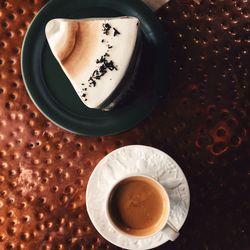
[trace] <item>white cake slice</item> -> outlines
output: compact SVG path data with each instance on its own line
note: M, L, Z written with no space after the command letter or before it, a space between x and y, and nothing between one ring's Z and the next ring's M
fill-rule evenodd
M109 109L108 106L113 107L115 100L120 94L118 89L123 89L119 86L126 84L125 81L130 81L138 60L137 55L138 55L140 40L140 24L138 19L134 17L119 17L115 18L96 18L72 20L68 19L53 19L47 23L45 31L48 42L52 52L70 81L78 95L84 104L90 108L101 109Z

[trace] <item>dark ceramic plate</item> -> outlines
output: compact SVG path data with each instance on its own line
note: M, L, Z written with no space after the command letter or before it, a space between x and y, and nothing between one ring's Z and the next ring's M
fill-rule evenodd
M27 33L23 44L22 55L22 72L24 81L28 92L33 101L39 109L46 117L59 126L74 133L85 135L95 135L93 136L116 134L126 130L134 126L148 115L159 102L166 87L166 59L167 55L166 48L166 40L164 31L161 25L152 12L144 3L138 0L52 0L40 11L33 21ZM51 52L45 37L45 26L48 21L54 18L70 18L75 19L79 18L96 17L123 16L121 15L137 16L141 21L144 40L143 57L134 88L125 100L123 104L111 111L107 112L89 109L83 104L79 98Z

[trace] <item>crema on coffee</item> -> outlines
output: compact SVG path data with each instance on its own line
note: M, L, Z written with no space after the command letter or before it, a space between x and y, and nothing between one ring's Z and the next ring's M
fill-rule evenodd
M168 214L168 200L166 192L160 184L149 178L142 176L133 176L123 180L115 186L109 198L108 206L108 210L111 220L116 227L128 234L136 236L145 236L150 235L159 230Z

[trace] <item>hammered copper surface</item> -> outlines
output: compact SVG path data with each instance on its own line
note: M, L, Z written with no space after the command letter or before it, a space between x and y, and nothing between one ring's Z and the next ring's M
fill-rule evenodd
M104 155L116 148L125 145L138 143L151 145L164 150L176 159L187 175L191 190L191 210L178 241L164 245L158 249L250 250L250 160L249 133L250 122L248 118L250 114L249 58L250 38L250 2L246 0L203 0L200 5L190 0L172 0L157 13L168 31L171 62L167 69L170 76L168 97L165 103L137 128L117 136L90 138L77 136L64 131L45 119L34 106L27 95L21 78L20 65L21 44L28 25L45 1L11 0L0 0L0 193L0 249L116 249L95 231L87 215L85 205L85 192L88 179L95 166Z

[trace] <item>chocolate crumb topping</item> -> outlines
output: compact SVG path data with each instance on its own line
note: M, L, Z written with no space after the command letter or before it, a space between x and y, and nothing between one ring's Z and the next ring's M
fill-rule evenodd
M89 79L88 81L89 83L89 87L95 87L96 85L96 80L100 80L102 76L104 76L108 71L108 70L112 71L114 70L118 70L117 66L115 66L114 62L111 60L106 59L111 56L107 53L105 53L101 58L96 60L97 65L98 64L101 64L99 68L97 70L93 71L92 75Z
M101 77L105 75L108 71L118 70L118 68L114 63L113 61L109 59L110 55L108 52L114 47L108 43L107 48L108 48L106 53L100 58L96 60L96 65L100 64L98 69L94 70L88 81L88 87L95 87L97 83L97 81L101 79ZM108 35L109 35L110 31L112 28L110 24L108 23L104 23L103 22L102 27L103 34ZM122 34L115 28L113 28L114 32L113 35L116 36L120 34ZM87 101L87 97L86 99L87 94L83 92L82 96L83 97L85 101ZM87 88L83 88L82 91L85 92L87 92ZM106 39L102 39L101 42L104 43ZM81 85L85 85L83 82ZM112 78L109 79L112 80Z

